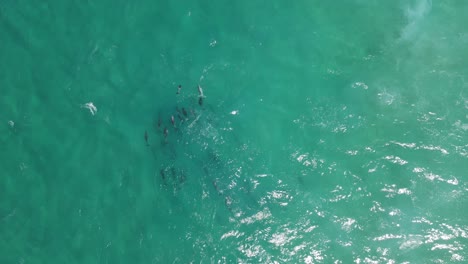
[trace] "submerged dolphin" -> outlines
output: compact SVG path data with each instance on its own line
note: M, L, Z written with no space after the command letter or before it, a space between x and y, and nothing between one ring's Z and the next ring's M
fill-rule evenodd
M144 135L145 143L146 141L146 146L149 146L148 139L148 135L147 131L145 131Z
M176 94L180 94L180 92L182 88L182 86L180 85L178 85L178 89Z
M198 86L199 97L205 97L203 91L202 87L199 85Z
M205 98L202 87L199 84L198 86L199 98L198 102L201 107L203 104L203 98Z

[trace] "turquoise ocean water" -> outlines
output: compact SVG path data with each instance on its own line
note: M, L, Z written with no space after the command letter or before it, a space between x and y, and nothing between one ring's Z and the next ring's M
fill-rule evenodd
M0 0L0 263L468 263L468 17L468 1L397 0L295 1L24 1ZM204 89L203 105L199 106L197 84ZM182 84L181 94L176 94L178 84Z

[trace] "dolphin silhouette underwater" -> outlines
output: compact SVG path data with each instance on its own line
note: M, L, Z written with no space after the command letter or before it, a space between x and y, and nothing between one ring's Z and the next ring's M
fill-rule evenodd
M198 102L201 107L203 104L203 98L205 98L202 87L199 84L198 87L199 97Z

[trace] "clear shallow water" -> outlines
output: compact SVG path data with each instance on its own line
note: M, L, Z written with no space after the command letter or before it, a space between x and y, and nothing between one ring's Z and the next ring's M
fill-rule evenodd
M295 4L254 1L250 3L177 1L130 4L123 1L72 4L57 2L33 5L28 2L1 1L0 8L0 137L1 147L0 222L0 263L340 263L450 263L467 261L467 133L468 85L466 81L468 32L465 27L468 5L460 1L395 1L383 3L356 0L338 4L321 1L301 1ZM203 107L198 106L196 84L202 85L206 96ZM188 119L180 123L175 106L188 109ZM98 109L95 114L83 106L90 102ZM178 130L171 128L170 115L175 115ZM161 128L170 128L166 143ZM175 94L178 83L183 85L181 96ZM149 147L145 146L144 131L148 132ZM157 128L159 115L164 123Z

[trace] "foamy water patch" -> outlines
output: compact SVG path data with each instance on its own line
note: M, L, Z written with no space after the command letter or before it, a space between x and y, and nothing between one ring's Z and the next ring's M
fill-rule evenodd
M304 263L307 264L311 264L319 262L321 262L324 260L323 251L324 250L318 250L314 249L312 250L311 250L308 256L304 258Z
M336 221L341 225L341 229L349 233L350 232L354 229L363 229L357 224L357 220L352 218L341 218Z
M402 250L412 250L417 248L423 244L424 244L424 237L420 235L410 235L406 237L400 245L399 249Z
M465 131L468 131L468 123L464 123L460 120L458 120L452 125L454 126L458 129Z
M405 143L393 141L390 142L394 144L395 144L404 148L407 148L412 149L416 147L416 144L414 143Z
M285 231L283 232L279 232L271 235L271 237L268 242L273 244L278 247L282 247L283 246L291 241L296 238L298 230L294 229L285 228Z
M441 154L446 155L450 154L448 150L440 146L428 145L421 145L419 146L415 143L407 143L394 141L390 141L391 144L397 145L404 148L410 149L421 150L419 149L435 151L439 151Z
M244 235L246 233L240 232L237 230L233 230L231 231L230 231L222 235L220 239L223 240L227 238L232 237L238 238Z
M281 206L286 206L293 200L293 196L288 193L289 192L278 190L273 190L275 191L268 192L265 198L262 198L260 202L262 204L266 203L267 202L262 200L267 200L278 204Z
M393 93L389 92L385 89L382 90L382 91L377 94L379 102L385 105L389 105L393 104L396 99L396 95Z
M356 82L352 84L351 87L355 89L358 88L366 90L368 89L368 85L363 82Z
M246 256L246 257L251 258L258 256L265 253L265 251L261 246L257 245L251 246L246 245L242 245L238 247L238 250Z
M449 152L445 149L439 146L428 145L426 146L427 145L422 145L420 148L422 149L434 151L438 151L445 155L449 154Z
M252 216L241 219L241 223L246 224L251 224L257 221L261 221L265 219L269 218L272 216L270 211L267 209L262 210L264 211L260 211L253 215Z
M386 197L391 198L395 197L397 195L410 195L413 193L407 188L397 188L396 184L390 184L392 185L386 184L385 184L384 188L381 189L381 191L387 193Z
M416 173L423 176L425 178L430 181L434 181L445 182L451 185L458 185L459 183L459 179L454 176L450 176L450 178L448 179L443 178L442 176L433 172L427 170L427 169L419 167L415 167L412 171L414 173Z
M320 159L316 157L310 157L310 155L308 152L304 153L302 153L299 151L295 151L295 152L291 154L291 158L295 160L299 163L306 167L310 167L313 169L315 169L323 167L325 163L325 161L324 159Z
M338 185L330 192L332 195L329 200L329 201L334 203L338 202L342 200L346 200L346 199L351 197L351 193L345 192L344 188L343 187Z
M385 212L385 210L382 206L380 202L376 201L372 201L373 205L369 210L372 212Z
M385 156L384 158L385 160L389 160L391 162L395 164L404 165L408 163L408 161L404 160L401 158L397 156L389 155L391 156Z

